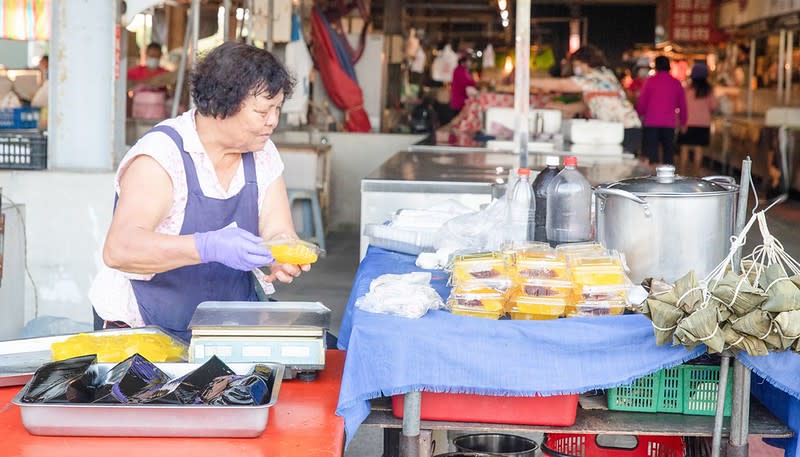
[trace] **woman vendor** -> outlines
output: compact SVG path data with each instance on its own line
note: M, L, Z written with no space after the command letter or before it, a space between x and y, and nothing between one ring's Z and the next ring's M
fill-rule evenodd
M104 327L156 325L185 340L189 339L188 325L197 306L203 301L256 301L256 282L268 293L274 292L271 281L290 282L311 266L276 264L262 241L278 237L296 238L282 173L283 163L270 137L277 126L282 102L290 95L294 82L285 68L267 51L245 44L225 43L211 51L198 63L191 76L191 95L196 108L159 124L143 136L123 158L115 178L116 206L103 250L104 265L91 287L90 299ZM269 266L268 275L259 269Z
M558 78L531 78L531 88L562 93L582 93L582 102L566 104L553 102L549 107L560 110L569 118L588 112L591 118L612 122L622 123L624 127L623 147L627 152L636 153L640 148L642 136L642 125L637 113L627 98L624 90L614 73L608 68L603 52L592 45L584 45L570 56L573 76Z

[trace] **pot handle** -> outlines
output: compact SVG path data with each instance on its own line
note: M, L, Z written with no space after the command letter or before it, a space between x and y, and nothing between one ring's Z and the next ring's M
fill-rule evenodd
M711 176L706 176L701 179L712 182L720 182L729 185L736 185L736 179L730 176L720 175L715 175Z
M647 202L633 193L619 189L610 188L602 187L598 187L594 189L595 194L606 195L613 195L625 198L633 201L641 205L647 205Z
M604 187L596 187L594 190L595 194L606 196L611 195L620 197L628 199L642 206L646 217L650 217L651 215L648 202L636 195L630 192L624 190Z

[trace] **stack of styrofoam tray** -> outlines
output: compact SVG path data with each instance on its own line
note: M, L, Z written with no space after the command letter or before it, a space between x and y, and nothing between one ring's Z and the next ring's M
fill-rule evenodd
M370 238L370 244L377 247L404 253L417 255L422 252L435 250L434 246L436 239L436 231L413 230L405 228L398 228L382 224L367 224L365 228L365 235Z

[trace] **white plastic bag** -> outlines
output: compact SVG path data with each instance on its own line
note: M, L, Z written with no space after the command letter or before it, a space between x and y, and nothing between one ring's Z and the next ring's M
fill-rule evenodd
M437 235L436 248L470 249L487 250L500 250L508 233L506 223L508 203L504 197L490 203L487 207L480 211L459 216L449 220L439 231Z
M409 318L418 318L423 316L431 309L443 309L444 305L438 293L430 286L431 274L424 272L414 272L406 274L389 274L381 275L370 283L370 291L365 295L357 299L355 305L362 310L375 313L389 314Z

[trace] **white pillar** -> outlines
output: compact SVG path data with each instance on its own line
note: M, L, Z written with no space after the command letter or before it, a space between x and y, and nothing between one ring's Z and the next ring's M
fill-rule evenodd
M115 34L115 3L108 0L53 0L52 8L50 54L49 109L48 125L49 131L48 151L50 166L55 168L80 169L111 169L114 146L114 128L111 123L114 118L115 65L114 58Z
M528 148L529 124L530 76L529 72L530 60L530 35L531 15L530 10L531 0L517 0L516 4L515 45L516 60L515 75L515 150L519 151L519 167L528 167Z

